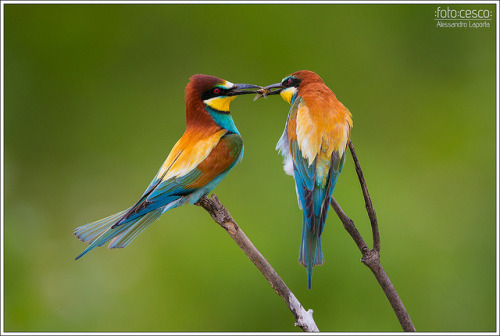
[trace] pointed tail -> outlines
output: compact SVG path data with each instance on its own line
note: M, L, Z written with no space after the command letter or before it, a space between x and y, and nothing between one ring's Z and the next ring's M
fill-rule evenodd
M304 216L302 238L298 262L306 267L308 283L308 289L311 289L312 279L313 267L317 265L322 265L324 261L319 230L317 228L314 233L309 229L305 218ZM314 219L319 221L319 218L314 218Z
M75 236L82 241L90 244L82 253L74 259L77 260L96 247L102 246L110 241L109 248L121 248L125 247L139 234L143 231L163 213L163 208L159 208L133 219L129 221L125 221L115 226L126 214L129 209L124 210L111 216L105 218L79 227L74 230Z

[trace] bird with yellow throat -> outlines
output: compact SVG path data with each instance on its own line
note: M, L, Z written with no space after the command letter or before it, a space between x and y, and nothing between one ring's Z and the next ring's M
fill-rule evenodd
M183 135L175 145L154 178L136 203L127 209L105 218L79 227L74 230L76 237L90 245L74 259L78 259L93 249L109 242L109 248L124 248L152 223L168 210L188 203L193 204L216 187L235 165L243 158L243 140L235 125L229 110L230 102L239 95L255 93L260 86L248 84L236 84L213 76L197 74L191 77L185 91L186 117L186 129Z
M294 177L299 207L303 212L303 220L302 237L299 255L299 262L305 266L307 271L308 289L311 288L313 267L324 262L321 243L321 237L330 205L331 198L338 178L344 163L346 149L349 141L352 124L351 113L336 97L317 74L311 71L304 70L295 72L285 77L281 82L267 86L258 92L263 96L279 94L290 106L284 131L276 147L284 157L284 169L286 173Z

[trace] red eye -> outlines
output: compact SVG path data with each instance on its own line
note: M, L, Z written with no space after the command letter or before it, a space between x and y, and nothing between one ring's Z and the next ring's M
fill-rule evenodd
M286 82L286 84L291 84L292 80L292 78L288 78Z
M214 88L213 91L214 94L219 94L220 93L220 89L218 88Z

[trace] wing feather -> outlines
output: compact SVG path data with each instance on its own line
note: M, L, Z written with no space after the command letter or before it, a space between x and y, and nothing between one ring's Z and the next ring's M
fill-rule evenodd
M188 129L174 147L150 184L142 196L113 227L117 227L131 220L151 211L164 206L191 192L186 186L199 178L200 172L196 170L197 166L204 161L218 144L220 140L228 131L224 129L211 133L204 132Z
M306 104L306 98L298 96L295 100L290 109L285 131L277 145L287 161L287 156L284 152L288 149L293 162L293 168L297 194L299 201L304 212L304 218L309 230L322 232L331 196L343 164L345 149L350 136L350 128L352 124L349 111L340 103L336 105L317 103L319 104Z
M147 194L149 190L157 184L159 180L167 180L173 177L177 177L185 175L191 171L207 157L215 146L219 143L220 139L227 133L227 130L221 128L219 131L208 134L189 129L188 128L184 134L174 146L167 158L146 190L144 194Z

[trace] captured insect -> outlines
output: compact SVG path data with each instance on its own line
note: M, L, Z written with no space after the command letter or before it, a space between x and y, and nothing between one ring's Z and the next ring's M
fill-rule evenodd
M266 98L266 97L271 91L270 89L263 87L257 90L257 94L254 99L254 101L255 101L263 97Z
M257 94L253 101L255 101L263 97L266 98L267 98L268 95L273 95L278 94L282 91L282 87L280 83L276 84L275 84L264 87L259 88L261 89L256 90L257 92ZM272 89L278 89L273 91L272 90Z

